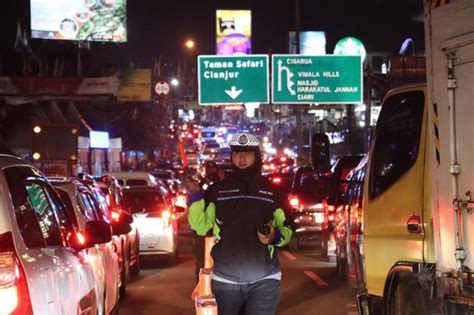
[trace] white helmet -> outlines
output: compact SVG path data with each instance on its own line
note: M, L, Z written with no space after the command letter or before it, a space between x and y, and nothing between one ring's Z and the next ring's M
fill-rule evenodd
M235 151L249 151L258 150L259 148L260 143L258 139L253 135L248 133L237 133L239 134L234 134L231 139L229 144L232 150Z

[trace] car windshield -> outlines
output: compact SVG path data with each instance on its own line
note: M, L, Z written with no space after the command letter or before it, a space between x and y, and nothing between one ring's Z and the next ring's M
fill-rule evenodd
M166 205L162 196L159 191L124 191L124 207L132 213L138 213L143 212L148 213L152 212L163 211Z

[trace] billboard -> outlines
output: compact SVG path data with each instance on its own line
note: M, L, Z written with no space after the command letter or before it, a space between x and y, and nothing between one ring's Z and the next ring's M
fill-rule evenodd
M319 31L305 31L300 33L300 55L326 55L326 37L325 32ZM289 54L296 54L296 43L295 32L289 32Z
M30 0L31 10L31 38L66 40L95 41L101 41L124 42L127 40L126 19L126 0Z
M216 10L216 55L246 55L251 54L251 10Z
M120 76L120 83L117 94L117 99L120 101L133 101L146 102L151 101L151 80L152 76L151 69L132 69L121 71Z

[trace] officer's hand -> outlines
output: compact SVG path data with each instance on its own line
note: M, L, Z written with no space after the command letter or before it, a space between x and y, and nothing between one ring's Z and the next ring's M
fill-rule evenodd
M265 224L270 227L270 231L267 235L263 234L257 230L257 234L259 239L262 243L266 245L270 244L273 240L275 235L275 229L272 224Z

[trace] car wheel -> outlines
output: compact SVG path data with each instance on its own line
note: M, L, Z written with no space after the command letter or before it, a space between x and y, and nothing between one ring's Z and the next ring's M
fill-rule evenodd
M140 260L138 256L137 257L135 262L130 269L130 273L131 277L135 277L139 275L140 271Z
M294 236L290 241L289 245L288 246L290 251L298 251L300 248L300 237L298 236Z
M322 237L321 240L321 255L324 259L325 258L328 256L328 248L327 239L324 237Z
M120 287L119 288L119 298L121 299L125 297L126 293L127 277L127 273L128 267L126 266L124 266L124 268L122 272L121 279L122 277L122 282Z
M169 254L168 259L168 265L169 267L177 265L178 261L178 249L176 246L175 252L171 254Z

